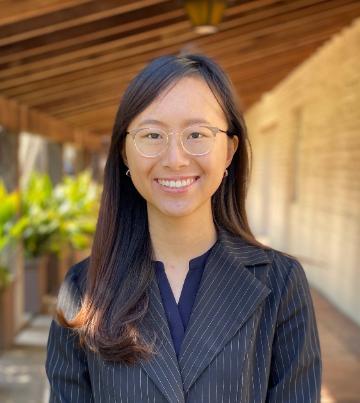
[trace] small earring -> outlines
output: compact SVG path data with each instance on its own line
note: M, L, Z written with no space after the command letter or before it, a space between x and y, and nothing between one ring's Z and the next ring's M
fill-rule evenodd
M126 175L130 177L131 175L130 176L130 171L129 168L126 172Z
M228 175L228 170L226 169L225 168L224 177L227 177Z

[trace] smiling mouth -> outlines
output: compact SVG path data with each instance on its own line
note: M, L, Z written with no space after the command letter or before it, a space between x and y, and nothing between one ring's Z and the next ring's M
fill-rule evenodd
M197 177L193 177L185 179L172 180L160 179L161 178L155 179L157 183L158 183L162 186L169 188L183 188L189 186L194 182L199 179L199 176L195 176Z

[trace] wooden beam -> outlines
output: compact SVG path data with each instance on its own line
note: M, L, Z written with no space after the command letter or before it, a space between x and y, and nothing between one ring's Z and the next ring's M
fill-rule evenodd
M85 7L82 13L77 18L71 18L52 24L50 23L32 30L18 33L12 36L12 28L3 27L0 34L0 47L16 43L21 41L30 39L41 35L45 35L78 26L84 24L97 21L109 17L116 15L128 13L132 11L169 1L170 0L103 0L101 1L93 1ZM107 3L108 6L104 8Z
M1 8L0 21L0 26L3 26L16 23L26 19L42 16L51 13L60 11L87 3L91 3L93 0L29 0L23 1L5 0L0 3Z
M202 50L206 52L210 55L220 57L229 53L236 53L238 58L249 49L255 49L260 53L264 49L268 49L275 41L282 44L299 42L299 38L304 38L307 40L315 37L318 31L318 38L325 39L342 27L342 19L336 21L331 19L319 22L319 24L310 28L300 25L292 29L290 33L286 30L260 38L239 35L239 39L234 44L234 40L226 40L203 46ZM16 96L27 104L30 98L33 102L37 98L41 99L52 94L59 97L64 90L64 96L70 95L67 90L75 92L74 94L81 91L81 87L88 87L93 84L93 76L88 76L79 74L76 80L54 79L44 90L42 83L30 83L24 86L14 88L6 91L7 95L12 97ZM137 59L131 59L131 64L127 67L119 68L116 70L97 75L97 83L113 82L115 86L120 81L126 80L142 68L149 55L144 55L147 57L142 57L143 63L137 63ZM25 92L29 92L26 96L21 95Z
M143 7L138 9L143 18L137 22L133 20L117 26L100 27L106 16L98 17L101 12L107 12L115 7L115 0L104 0L102 10L70 19L66 15L66 6L57 24L52 24L48 33L39 30L50 27L33 26L29 33L39 40L39 46L31 48L31 41L18 43L27 44L20 52L10 52L10 48L6 50L5 61L0 67L0 87L7 98L15 97L23 115L18 111L15 116L26 116L25 121L38 120L39 109L49 120L41 119L40 129L48 128L53 118L74 130L74 124L89 135L88 128L94 129L90 134L94 141L101 142L97 135L109 134L121 93L134 75L151 59L165 53L178 53L183 45L193 47L217 60L229 73L235 85L242 93L241 99L245 107L258 100L263 92L272 88L328 38L360 13L360 3L353 0L321 0L317 1L305 0L282 2L263 0L239 4L230 8L218 34L199 37L189 30L189 20L182 20L183 11L179 8L156 15L144 15ZM84 24L94 28L92 32L81 31L79 35L70 37L70 30L56 42L61 24L68 24L67 29L78 27L82 29ZM0 119L10 119L12 111L10 106L5 114L0 108ZM261 4L257 12L244 12L245 8ZM49 135L57 136L59 132L54 121L54 129ZM154 0L154 4L171 4L165 0ZM122 1L123 6L140 2ZM64 53L71 46L71 52ZM52 37L56 41L47 42ZM39 60L43 55L48 58ZM55 6L56 0L50 2ZM15 63L8 66L4 63Z
M245 65L255 76L258 69L267 69L268 73L278 68L279 62L284 63L288 57L295 57L298 62L305 59L304 52L298 52L298 50L311 45L312 51L322 44L331 34L337 31L338 25L334 24L330 22L330 27L322 32L322 34L313 34L309 30L308 37L304 36L304 39L298 39L299 36L276 41L279 45L270 46L272 41L268 40L260 41L260 45L257 45L265 48L257 48L254 43L254 50L242 53L241 50L242 46L240 40L237 45L241 47L239 52L235 46L223 46L211 47L204 49L209 56L216 58L223 67L228 70L234 65L237 69ZM61 112L61 106L66 107L66 99L74 99L76 105L79 105L79 99L85 99L91 101L91 99L97 99L101 100L103 95L113 94L115 96L120 93L120 83L129 81L135 74L136 67L124 71L121 77L118 73L103 80L98 79L95 84L91 78L87 79L81 87L76 87L72 88L67 84L50 88L32 93L27 96L18 97L25 103L36 106L43 107L51 111L51 114ZM53 109L51 109L52 101L60 100L61 104L55 103ZM281 60L278 55L282 55ZM55 109L59 106L60 110ZM296 50L295 54L291 52ZM260 61L262 63L254 63Z
M159 13L154 7L153 14L147 12L145 17L134 20L127 20L123 23L118 23L115 25L104 28L100 27L84 33L76 32L75 37L71 30L65 31L69 36L63 39L57 35L55 41L44 40L50 36L42 37L40 42L33 39L27 41L23 41L19 44L10 46L3 47L1 53L0 68L4 69L8 63L23 62L24 60L33 58L53 52L63 50L66 52L66 49L79 47L83 48L92 42L100 42L100 40L106 41L117 36L125 35L129 32L133 32L137 30L145 31L149 27L156 25L172 24L179 21L180 16L184 18L184 9L171 10L168 12Z
M174 9L174 5L171 1L156 7L146 7L146 14L144 9L140 9L137 15L126 16L123 21L119 21L118 15L114 15L105 28L101 25L93 26L91 30L85 29L90 24L78 26L75 33L72 29L63 30L55 35L47 35L45 41L44 36L22 41L16 43L16 46L3 46L1 62L3 64L20 60L53 51L78 46L85 47L87 43L93 40L107 40L107 38L140 28L144 31L149 26L154 24L167 25L173 23L175 18L183 17L183 21L188 19L185 10L182 6ZM240 13L252 11L264 6L275 3L273 0L259 0L254 2L242 3L239 5L228 7L225 11L224 20L228 17L233 18ZM51 20L47 23L54 25ZM306 0L310 2L314 3L314 0ZM284 5L286 12L287 5Z
M111 95L106 94L99 100L92 98L87 100L86 104L82 103L77 105L71 104L73 105L64 105L64 108L56 109L54 116L65 120L69 117L73 116L77 117L79 113L90 111L93 113L99 108L110 106L118 105L120 101L119 92L115 95ZM121 87L119 91L123 91L125 87Z
M11 132L16 133L27 131L36 134L42 135L57 142L71 142L82 148L97 149L101 147L100 139L93 133L79 129L73 127L61 120L48 115L35 109L28 108L27 106L19 104L16 100L8 99L0 95L0 124L6 128Z
M134 56L143 52L150 52L165 46L170 46L173 44L179 44L193 37L188 31L181 35L176 31L182 23L178 23L176 27L172 27L173 32L173 36L156 42L155 38L145 45L135 46L130 49L124 49L121 53L111 52L93 59L81 60L72 64L60 65L57 67L50 68L44 71L36 71L28 70L29 65L21 66L0 73L1 77L8 80L0 84L0 88L4 90L4 84L7 88L10 86L19 85L29 80L29 77L23 77L8 79L14 73L31 74L30 79L35 80L39 80L59 74L63 74L83 68L88 68L119 59L127 58L133 55ZM306 15L293 21L288 21L288 16L281 16L283 23L281 24L277 21L271 20L269 26L264 26L264 21L260 21L255 27L252 23L244 29L242 36L246 35L250 35L254 36L254 29L257 35L269 35L282 29L285 30L295 26L303 24L307 22L314 23L319 16L313 15L312 10L307 10ZM332 15L337 15L340 11L353 16L355 12L360 12L360 5L352 2L339 8L322 11L320 15L322 19L328 18ZM222 32L209 39L203 38L198 41L194 41L194 44L207 43L204 41L214 40L215 38L219 41L235 39L234 32L229 32ZM135 44L139 37L125 38L124 46L127 45ZM235 34L238 39L241 32ZM40 62L38 69L42 66ZM65 56L67 61L69 56ZM54 63L53 59L50 63Z

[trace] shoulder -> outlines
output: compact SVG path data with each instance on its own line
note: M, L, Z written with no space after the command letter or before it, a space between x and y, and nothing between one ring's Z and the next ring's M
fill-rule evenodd
M310 286L303 266L298 258L282 251L271 247L263 250L259 245L254 247L262 249L268 258L268 262L262 262L259 264L250 265L246 267L260 282L268 288L270 292L267 299L266 309L264 315L269 315L281 321L295 311L309 312L309 316L313 314L312 300ZM273 316L273 309L277 313Z
M80 307L83 299L85 289L87 273L90 258L89 257L75 264L69 268L60 287L58 295L57 304L57 308L62 309L64 312L66 317L72 317Z
M273 247L263 244L260 242L257 243L246 239L241 235L230 232L220 226L219 231L219 238L221 247L219 256L223 256L224 252L232 256L259 280L276 294L280 294L289 282L297 282L307 285L307 281L305 272L298 258Z
M292 276L297 277L302 281L306 277L304 270L298 258L288 253L267 245L250 241L238 234L231 233L224 228L219 227L219 236L220 244L222 244L221 253L224 252L234 256L250 271L256 275L261 277L264 282L267 280L276 281L278 284L286 282L286 279Z
M267 282L272 291L281 298L286 294L291 293L309 294L309 283L303 266L298 257L289 254L274 248L270 248L267 252L271 257L271 262L270 262L267 274Z
M295 277L305 273L303 266L298 257L289 254L279 250L272 248L272 252L273 258L271 264L273 269L275 273L283 276L287 278L290 277L295 276Z
M303 267L298 257L292 255L283 251L267 245L257 245L246 240L239 236L231 236L231 243L232 251L234 251L246 268L259 280L270 289L275 297L280 298L290 286L295 286L301 289L309 288L308 280Z

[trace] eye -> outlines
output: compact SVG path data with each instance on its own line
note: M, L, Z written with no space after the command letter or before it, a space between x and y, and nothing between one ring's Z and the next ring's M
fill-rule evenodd
M137 134L138 138L142 140L142 141L147 140L147 141L158 140L162 140L163 138L163 134L160 132L155 130L143 129L144 130L140 130Z
M190 137L193 139L198 139L202 137L203 136L202 133L198 132L191 132L189 136Z
M198 142L202 142L212 138L213 134L211 130L207 127L198 127L194 126L196 127L190 127L186 129L185 128L184 136L187 141Z
M151 133L147 133L146 136L149 139L158 139L162 136L161 135L160 133L152 132Z

